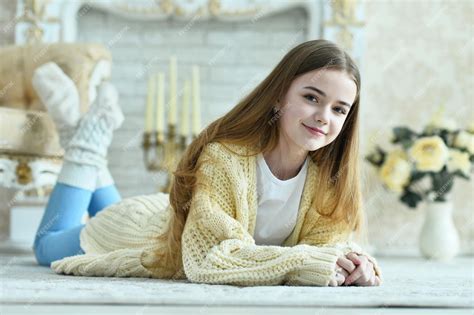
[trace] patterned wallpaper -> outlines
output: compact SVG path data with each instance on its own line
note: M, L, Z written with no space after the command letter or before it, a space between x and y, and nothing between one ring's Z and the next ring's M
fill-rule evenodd
M366 26L365 31L365 48L362 73L363 78L362 109L362 150L367 150L375 143L388 144L388 132L394 125L407 125L416 130L426 123L435 109L443 103L446 107L446 112L462 126L474 120L473 87L473 31L474 1L395 1L381 0L379 1L364 1ZM381 189L373 169L365 162L364 167L365 197L367 205L370 229L369 238L379 252L388 252L394 250L417 250L417 243L424 217L424 208L420 204L415 211L399 202L396 197ZM472 191L474 187L474 181L469 182L456 178L453 189L454 207L454 222L463 239L462 250L473 253L474 228Z

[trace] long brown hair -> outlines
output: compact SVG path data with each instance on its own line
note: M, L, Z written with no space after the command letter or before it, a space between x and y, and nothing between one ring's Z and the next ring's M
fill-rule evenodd
M209 124L187 148L173 173L173 180L170 193L170 203L172 210L169 229L157 239L167 245L166 249L157 255L163 264L170 268L170 277L173 270L182 266L181 251L181 235L187 218L189 207L196 181L195 173L199 168L197 161L204 147L211 142L222 142L255 147L261 152L271 151L277 146L279 137L279 123L267 123L274 118L274 106L278 100L285 96L293 80L298 76L311 71L325 68L343 71L351 77L357 86L356 98L339 134L333 142L317 150L309 152L310 157L318 166L318 188L314 197L318 201L327 200L328 193L332 192L332 197L323 208L327 210L320 215L336 220L344 220L351 230L361 233L364 225L359 178L359 164L358 157L359 139L358 132L359 118L358 118L361 82L359 70L350 56L342 49L328 40L319 39L302 43L290 50L264 80L226 114Z

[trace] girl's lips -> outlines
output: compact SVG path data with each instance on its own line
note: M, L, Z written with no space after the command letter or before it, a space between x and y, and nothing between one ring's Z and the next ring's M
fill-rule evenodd
M310 133L314 135L319 136L325 135L325 133L320 130L316 130L307 126L303 124L303 125Z

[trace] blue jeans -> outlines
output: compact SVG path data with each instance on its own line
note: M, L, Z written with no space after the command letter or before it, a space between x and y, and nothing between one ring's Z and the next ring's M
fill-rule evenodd
M115 185L99 188L93 192L91 191L57 182L52 192L45 210L43 217L36 233L33 248L37 261L41 265L46 266L50 266L51 262L67 257L75 255L84 254L83 250L80 246L80 233L85 224L80 223L86 209L87 209L90 219L104 208L121 200L121 196L117 190Z

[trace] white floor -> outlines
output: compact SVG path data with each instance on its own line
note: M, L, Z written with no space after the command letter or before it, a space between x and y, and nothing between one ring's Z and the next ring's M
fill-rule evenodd
M300 315L360 315L403 314L430 315L473 314L473 309L438 309L416 308L336 308L314 307L249 307L245 306L241 307L214 307L186 306L163 306L141 305L132 306L128 305L101 305L95 306L70 304L72 305L37 305L26 309L22 306L18 305L8 305L0 306L0 314L64 314L71 315L75 314L79 315L90 314L133 314L137 315L146 314L172 314L176 315L215 314L249 315L258 314L266 314L279 315L283 314Z
M381 287L300 287L280 286L242 287L222 285L206 285L190 283L186 281L168 281L153 279L80 277L57 275L51 269L37 265L33 255L29 253L0 253L0 277L1 281L0 314L50 314L61 313L74 314L103 313L126 314L150 314L154 313L177 314L203 313L208 314L255 314L259 313L284 314L445 314L473 314L474 278L474 257L459 257L449 262L437 262L414 257L377 257L384 273L385 281Z

